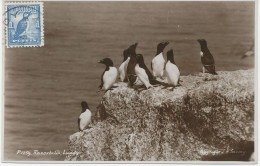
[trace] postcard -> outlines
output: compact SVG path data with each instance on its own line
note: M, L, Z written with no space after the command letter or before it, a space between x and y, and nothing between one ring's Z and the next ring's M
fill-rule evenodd
M255 61L256 53L256 16L257 6L256 1L15 1L7 0L2 3L3 46L3 103L2 162L7 163L99 163L111 163L204 164L253 164L257 163L256 100L256 71Z

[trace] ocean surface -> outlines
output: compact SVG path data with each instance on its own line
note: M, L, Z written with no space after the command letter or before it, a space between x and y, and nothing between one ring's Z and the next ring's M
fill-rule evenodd
M254 44L254 15L255 11L254 2L178 2L173 2L44 2L44 34L45 46L40 48L5 48L5 88L4 97L5 101L4 120L4 160L42 161L63 160L66 156L61 154L67 150L69 136L78 131L77 120L81 110L80 102L86 100L89 104L91 111L95 112L103 93L96 93L100 84L100 77L105 67L97 62L106 57L110 57L113 61L115 66L119 67L123 59L123 50L133 43L138 42L137 53L143 54L147 67L155 55L157 44L162 41L167 41L171 43L166 47L165 52L173 48L175 57L175 61L181 71L181 75L187 75L201 72L200 47L197 39L203 38L207 40L209 48L215 59L217 71L222 70L229 71L254 68L254 57L241 59L241 56ZM60 151L61 155L25 155L33 152L35 149L41 152Z

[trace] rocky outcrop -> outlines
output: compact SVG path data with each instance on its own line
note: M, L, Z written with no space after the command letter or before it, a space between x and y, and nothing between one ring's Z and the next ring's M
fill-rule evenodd
M160 86L139 92L129 87L124 83L118 83L118 87L105 93L98 108L99 118L95 119L90 130L88 129L83 132L78 132L70 136L69 141L69 150L72 152L76 151L81 153L66 156L66 160L103 161L179 161L202 160L235 160L233 161L247 160L250 156L254 149L254 70L240 70L232 72L218 72L219 75L201 74L185 76L181 76L182 85L173 89L169 88L164 88Z

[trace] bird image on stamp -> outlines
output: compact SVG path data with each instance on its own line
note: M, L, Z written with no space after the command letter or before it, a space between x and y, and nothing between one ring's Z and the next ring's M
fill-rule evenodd
M44 45L43 16L43 3L41 2L31 2L33 3L27 2L28 3L24 2L19 3L13 2L15 3L7 3L5 4L6 10L6 44L8 48L17 47L23 47L42 46Z

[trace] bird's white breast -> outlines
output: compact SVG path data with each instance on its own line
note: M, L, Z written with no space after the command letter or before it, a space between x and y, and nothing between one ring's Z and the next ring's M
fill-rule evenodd
M175 86L179 83L178 82L180 76L180 72L177 66L169 61L166 64L165 70L169 85L170 84Z
M126 75L127 69L128 64L130 60L130 57L129 57L125 60L127 61L125 61L121 64L119 68L119 72L120 80L123 81L124 81Z
M88 109L86 109L86 111L82 113L81 114L79 118L80 120L80 129L83 130L91 123L91 111Z
M145 88L151 87L151 85L149 81L149 78L145 70L138 65L140 64L136 64L135 68L135 72L139 80L141 80L141 82L147 87Z
M202 51L200 51L200 56L202 57L204 55Z
M29 20L27 20L27 24L26 33L29 29L30 24L29 26Z
M161 53L159 54L153 58L152 62L153 74L155 77L161 77L163 76L163 72L165 63L165 61L163 57L163 53Z
M117 69L114 67L109 67L109 69L107 72L106 70L103 76L103 90L107 90L112 87L112 86L116 81L118 73Z

